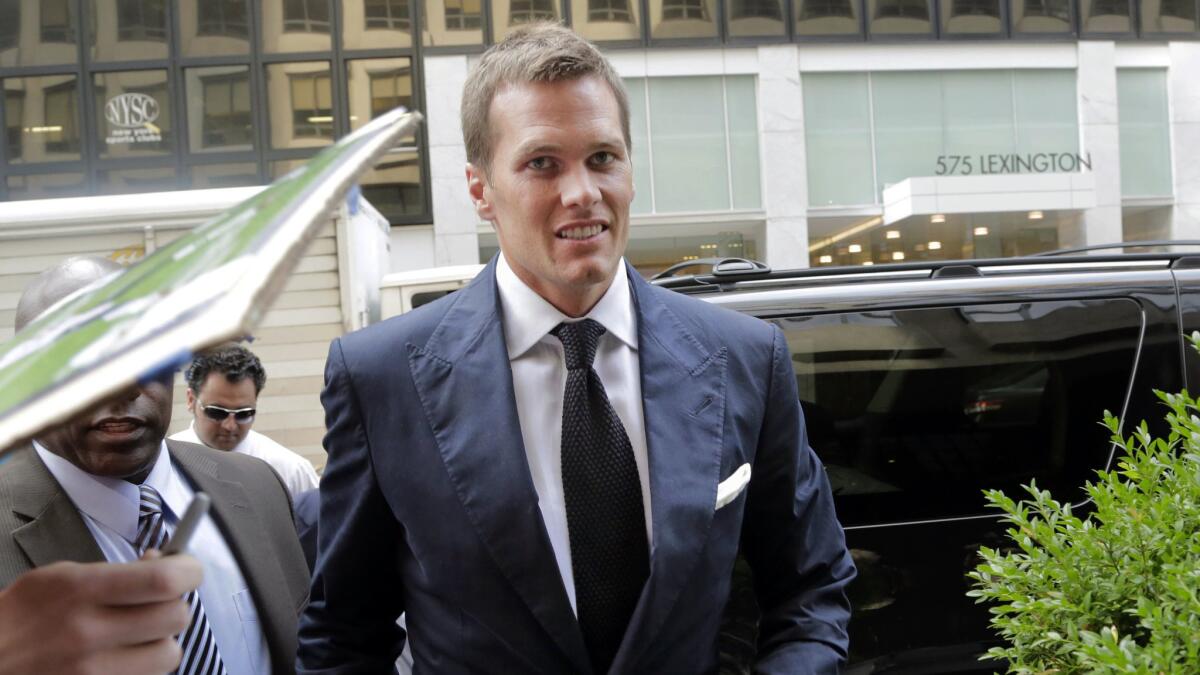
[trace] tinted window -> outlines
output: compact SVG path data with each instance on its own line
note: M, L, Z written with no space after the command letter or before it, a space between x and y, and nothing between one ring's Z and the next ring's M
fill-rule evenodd
M1105 409L1120 413L1130 383L1141 326L1141 308L1130 299L983 305L799 317L775 320L787 335L811 443L826 464L844 526L973 515L983 513L982 489L997 488L1012 492L1032 479L1061 498L1079 501L1081 484L1108 458L1107 432L1098 424Z

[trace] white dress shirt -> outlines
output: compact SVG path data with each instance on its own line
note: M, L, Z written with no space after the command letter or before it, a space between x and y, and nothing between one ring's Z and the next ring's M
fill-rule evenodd
M243 440L230 451L258 458L270 465L281 478L293 498L299 494L318 487L318 477L312 465L309 461L266 436L251 429ZM194 431L194 421L189 427L171 436L170 439L205 445Z
M231 674L270 675L271 667L268 647L249 588L233 555L210 515L202 520L187 550L203 564L203 581L199 589L200 598L227 671ZM123 480L89 474L34 442L35 451L76 507L108 562L130 562L138 558L135 546L141 493L138 486ZM194 495L194 490L173 465L164 443L145 483L158 491L163 498L165 526L171 532Z
M501 254L496 269L505 340L509 357L522 438L539 506L572 609L577 608L561 469L561 432L567 371L561 342L549 332L560 323L582 320L568 318L519 279ZM614 279L604 296L586 316L600 323L607 330L600 338L593 366L604 386L610 402L621 421L630 440L641 485L648 542L653 542L647 448L640 382L637 321L623 258Z

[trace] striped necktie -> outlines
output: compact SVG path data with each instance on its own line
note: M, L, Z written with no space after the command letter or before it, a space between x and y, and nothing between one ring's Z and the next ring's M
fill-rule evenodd
M191 620L187 629L177 637L183 652L180 666L176 672L180 675L228 675L225 668L197 591L193 590L185 596L190 612ZM139 488L141 497L140 501L138 529L135 545L139 556L148 548L161 549L167 538L167 530L165 526L162 497L153 487L143 484Z

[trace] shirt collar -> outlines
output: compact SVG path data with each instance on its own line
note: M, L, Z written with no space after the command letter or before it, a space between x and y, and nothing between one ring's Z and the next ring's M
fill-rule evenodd
M568 317L526 285L513 271L501 252L496 267L496 278L503 318L503 326L509 359L513 360L523 355L560 323L582 320ZM634 350L639 348L631 292L623 257L617 273L604 295L584 318L596 320L611 334Z
M121 479L93 475L79 468L69 461L51 452L35 440L33 445L40 458L79 511L113 531L132 544L137 537L140 494L138 486ZM180 513L187 496L179 494L178 478L173 470L169 453L163 441L153 467L144 482L158 490L165 500L167 514L174 516Z

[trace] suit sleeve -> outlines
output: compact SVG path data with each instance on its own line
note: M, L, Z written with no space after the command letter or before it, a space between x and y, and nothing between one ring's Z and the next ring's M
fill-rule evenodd
M317 562L313 574L310 601L300 621L297 672L301 674L350 674L391 673L406 636L395 622L404 609L398 569L398 544L404 537L381 491L374 471L362 408L346 365L341 340L335 340L330 347L321 399L326 413L327 432L324 441L329 460L321 483Z
M850 608L844 589L856 574L834 511L831 490L822 464L809 446L789 353L781 330L773 325L773 345L765 414L749 488L742 537L743 553L753 570L761 617L756 673L818 674L837 673L847 657Z

